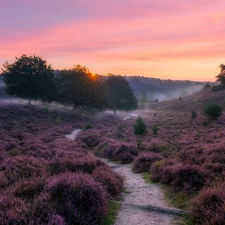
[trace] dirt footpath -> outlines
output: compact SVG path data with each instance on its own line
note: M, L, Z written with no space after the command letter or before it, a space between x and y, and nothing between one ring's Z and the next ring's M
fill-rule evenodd
M133 207L132 203L133 204L142 206L145 205L151 205L166 208L169 206L165 200L164 195L160 189L158 185L152 185L146 184L142 177L138 174L134 174L131 169L129 165L119 166L119 167L112 163L107 164L116 172L124 176L125 180L125 185L126 193L124 193L124 197L122 206L117 218L115 225L171 225L176 223L177 216L170 214L160 212L148 210L137 207Z

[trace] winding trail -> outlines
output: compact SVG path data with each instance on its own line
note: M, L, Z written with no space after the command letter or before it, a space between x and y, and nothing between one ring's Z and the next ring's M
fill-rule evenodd
M76 129L70 134L64 136L68 138L70 138L68 139L74 140L79 132L82 130L80 129Z
M177 219L177 215L189 213L178 209L174 209L168 208L168 204L165 199L164 195L160 188L158 184L154 184L150 185L145 183L144 179L142 178L140 174L134 174L131 169L129 165L118 165L101 158L101 160L108 164L111 169L124 177L125 181L125 188L126 192L123 193L123 199L122 206L114 225L169 225L176 224ZM70 134L65 136L71 140L75 140L76 136L82 130L76 129Z
M171 225L176 223L177 217L173 214L177 214L177 215L185 213L185 211L168 208L168 205L165 199L164 195L157 184L151 184L153 185L146 184L140 174L134 174L131 169L129 165L119 166L110 162L107 162L107 160L103 159L114 171L124 176L125 180L125 185L126 193L123 194L123 200L121 209L114 225Z

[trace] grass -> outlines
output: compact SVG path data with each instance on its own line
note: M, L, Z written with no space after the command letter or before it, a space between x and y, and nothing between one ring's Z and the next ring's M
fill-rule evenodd
M118 202L111 200L110 201L110 208L109 212L106 217L100 224L101 225L112 225L114 224L119 211L121 207L121 204Z
M162 189L166 197L169 202L169 204L176 208L188 211L190 211L192 200L194 197L194 195L188 194L186 192L182 191L177 191L173 190L170 186L166 185L162 185ZM185 215L181 217L181 218L177 223L177 225L195 225L195 224L190 217L191 216Z
M150 174L148 173L141 173L142 178L144 179L147 184L157 184L157 183L152 181L150 178Z

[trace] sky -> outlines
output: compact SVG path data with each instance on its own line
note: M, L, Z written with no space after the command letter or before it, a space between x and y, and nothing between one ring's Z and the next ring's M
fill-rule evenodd
M78 64L88 67L92 72L104 75L110 74L123 75L138 75L163 79L209 81L215 81L215 76L220 73L219 65L225 62L225 0L219 0L91 0L0 0L0 68L7 61L11 63L15 62L15 57L19 57L23 54L40 56L55 69L68 69Z

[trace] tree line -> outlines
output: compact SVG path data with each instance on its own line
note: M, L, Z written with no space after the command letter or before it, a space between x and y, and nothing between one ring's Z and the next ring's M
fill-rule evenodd
M3 80L6 86L6 93L15 96L31 100L41 100L51 102L55 101L64 104L72 105L76 108L79 107L83 107L97 109L112 109L115 114L117 110L132 110L137 108L137 100L128 82L121 76L110 75L106 78L99 75L91 73L87 67L81 65L77 65L71 68L55 72L51 66L46 63L48 62L37 56L27 56L25 54L18 58L10 65L7 61L3 64L2 71Z

